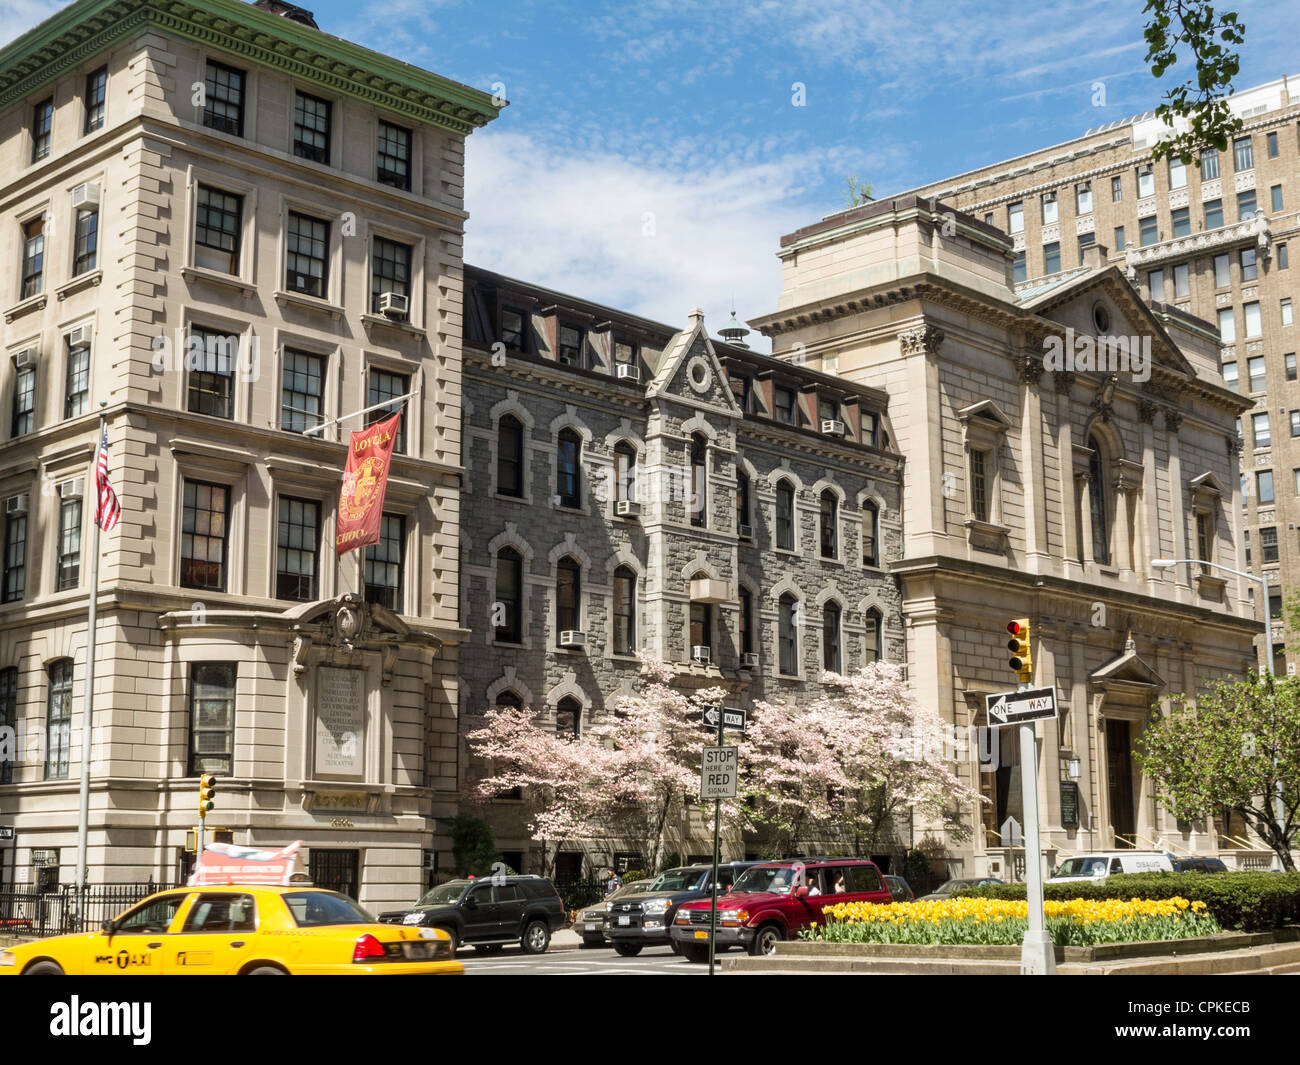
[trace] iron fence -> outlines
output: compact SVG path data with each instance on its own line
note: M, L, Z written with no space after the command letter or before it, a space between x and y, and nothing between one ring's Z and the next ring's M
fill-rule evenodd
M582 908L603 900L605 896L606 880L588 877L556 877L554 881L557 892L564 903L566 911Z
M55 891L0 889L0 934L43 937L97 929L104 920L117 916L138 901L156 892L184 886L150 881L146 883L89 886L83 896L74 885L62 885ZM79 908L84 899L84 916L79 916Z

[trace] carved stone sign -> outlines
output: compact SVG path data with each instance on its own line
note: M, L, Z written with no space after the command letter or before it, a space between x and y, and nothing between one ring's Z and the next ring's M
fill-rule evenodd
M364 774L365 718L363 670L322 667L318 671L315 707L315 772L318 776L363 778Z

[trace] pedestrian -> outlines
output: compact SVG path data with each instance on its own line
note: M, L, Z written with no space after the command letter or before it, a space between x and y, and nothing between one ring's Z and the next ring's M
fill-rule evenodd
M623 882L620 876L612 868L608 868L605 872L606 881L605 892L606 896L611 895L623 886Z

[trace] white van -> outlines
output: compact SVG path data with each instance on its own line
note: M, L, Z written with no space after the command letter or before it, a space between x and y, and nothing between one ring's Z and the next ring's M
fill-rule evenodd
M1104 883L1110 875L1125 873L1144 873L1173 872L1172 861L1168 855L1159 852L1121 851L1117 852L1101 852L1075 856L1065 860L1050 879L1049 883L1075 882Z

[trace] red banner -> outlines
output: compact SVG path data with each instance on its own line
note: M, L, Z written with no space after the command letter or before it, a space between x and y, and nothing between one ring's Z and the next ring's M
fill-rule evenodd
M298 854L303 842L297 841L275 852L226 844L212 843L206 845L188 881L189 886L236 884L288 884L297 870Z
M339 556L351 550L376 544L379 540L383 505L389 466L401 416L400 412L385 420L376 423L361 431L351 433L347 458L340 495L336 537L336 549Z

